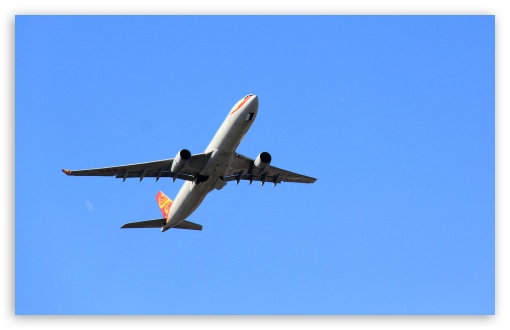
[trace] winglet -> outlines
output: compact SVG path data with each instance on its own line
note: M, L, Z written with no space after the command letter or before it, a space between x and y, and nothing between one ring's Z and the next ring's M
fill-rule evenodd
M167 219L168 219L168 217L169 211L173 201L168 198L163 192L159 191L157 195L156 196L156 200L163 216Z
M71 170L63 169L62 168L62 172L66 174L67 175L71 175L72 171Z

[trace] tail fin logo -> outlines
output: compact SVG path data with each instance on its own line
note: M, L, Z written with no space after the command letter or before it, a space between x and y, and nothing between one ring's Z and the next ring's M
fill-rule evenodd
M163 192L159 191L157 195L156 196L156 200L163 216L166 218L168 218L169 211L173 201L168 198Z

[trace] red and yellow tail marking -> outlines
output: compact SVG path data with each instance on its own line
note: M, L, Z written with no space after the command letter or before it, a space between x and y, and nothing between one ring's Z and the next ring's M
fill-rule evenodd
M168 217L169 211L173 201L168 198L163 192L159 191L157 195L156 196L156 200L163 216L168 220Z

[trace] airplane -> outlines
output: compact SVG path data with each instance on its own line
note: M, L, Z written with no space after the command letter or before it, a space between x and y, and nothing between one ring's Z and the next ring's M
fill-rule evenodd
M128 178L139 178L140 182L147 177L155 177L157 182L161 177L171 177L174 183L177 178L185 181L174 200L170 200L161 190L156 196L156 200L161 211L163 218L134 222L125 224L120 228L161 228L162 233L171 228L197 230L202 230L203 226L186 220L199 206L203 201L207 194L215 189L221 190L228 182L246 180L250 183L257 181L264 185L267 181L275 185L283 182L314 183L317 179L285 170L270 165L272 158L268 152L262 152L254 159L238 154L236 150L257 116L259 103L258 97L253 94L249 94L237 102L229 112L226 118L203 153L193 154L187 149L180 150L174 158L135 164L79 170L61 169L67 176L115 176L115 178L122 178L123 182Z

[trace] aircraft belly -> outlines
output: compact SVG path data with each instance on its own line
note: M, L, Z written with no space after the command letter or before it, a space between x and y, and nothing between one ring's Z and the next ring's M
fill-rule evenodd
M202 176L206 176L210 178L206 181L213 182L219 177L225 176L232 161L235 154L234 152L227 152L220 149L215 149L212 153L208 161L204 167L199 174Z
M207 194L212 190L205 186L200 189L193 189L194 183L190 182L186 182L181 189L178 194L170 209L169 220L167 223L167 227L171 227L176 225L184 220L192 214L200 205L203 201ZM202 185L206 185L205 181Z
M199 176L207 179L199 183L189 181L184 184L177 196L170 209L169 220L165 227L172 227L183 221L195 211L203 201L208 193L215 189L221 189L225 184L222 179L228 172L236 153L236 149L253 123L258 107L258 101L256 96L254 106L247 107L237 109L229 114L215 135L206 149L204 153L211 153L207 162L204 167L200 170Z
M214 137L209 145L206 149L206 152L216 149L223 150L227 152L234 152L244 136L248 130L251 126L252 122L248 123L241 119L237 118L237 120L233 120L227 121L222 125Z

